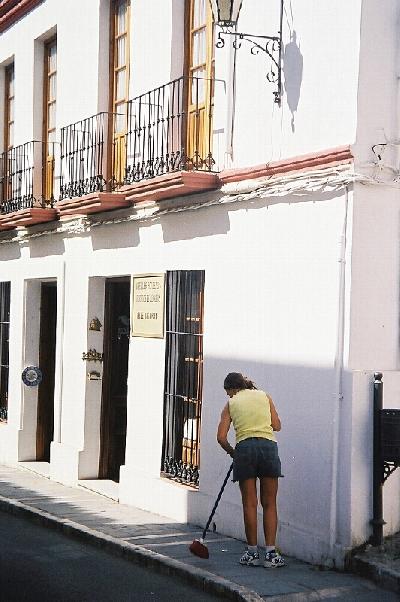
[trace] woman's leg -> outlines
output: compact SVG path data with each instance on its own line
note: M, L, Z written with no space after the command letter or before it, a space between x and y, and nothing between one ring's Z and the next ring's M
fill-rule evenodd
M278 488L278 478L262 477L260 480L260 493L261 503L263 510L263 521L265 540L266 546L275 546L275 542L277 529L277 507L276 500Z
M242 499L244 523L247 542L249 546L257 546L257 507L258 501L257 497L256 480L255 478L239 481L239 483Z

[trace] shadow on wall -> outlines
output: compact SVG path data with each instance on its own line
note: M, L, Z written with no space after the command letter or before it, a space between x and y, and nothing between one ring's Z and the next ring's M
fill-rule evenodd
M292 133L295 131L295 113L298 107L303 74L303 56L300 50L300 46L297 41L297 35L295 29L291 33L291 38L289 43L285 46L283 58L284 85L286 94L287 104L292 115L291 124Z
M19 243L4 243L0 245L0 262L13 260L21 258L21 251Z
M206 433L207 445L202 447L200 480L203 491L214 491L228 468L229 460L217 444L215 435L220 413L227 399L223 389L223 380L227 373L233 371L241 372L254 381L258 388L268 391L274 400L282 422L282 430L277 436L284 476L280 485L280 518L289 525L307 529L315 533L329 533L329 524L334 420L335 388L335 368L318 368L311 366L284 365L253 362L247 360L206 357L204 364L204 388L202 412L202 432ZM349 517L351 497L351 478L350 463L352 439L351 418L352 414L351 391L351 374L345 374L343 379L344 397L341 407L339 430L340 434L338 486L342 507L347 509L340 517L338 527L342 533L348 534L350 529ZM370 408L366 408L364 413L365 423L356 426L364 430L364 449L370 451L369 438L372 425L369 421ZM224 496L226 501L233 498L239 501L239 496L231 482ZM365 458L365 479L369 473L372 457ZM369 520L370 516L368 495L366 501L365 511ZM231 442L234 443L234 437L230 436Z
M112 224L104 226L92 227L90 234L91 236L92 250L138 247L140 242L139 229L138 227L144 223L125 222Z
M45 257L58 255L62 255L65 253L65 249L64 236L61 234L54 234L52 235L42 236L35 239L31 239L29 245L30 253L30 257L33 258Z

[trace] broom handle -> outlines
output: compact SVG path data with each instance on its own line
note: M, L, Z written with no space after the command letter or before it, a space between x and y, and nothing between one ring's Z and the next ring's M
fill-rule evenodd
M206 525L203 531L202 538L203 539L205 539L207 531L209 527L216 510L228 480L233 468L233 463L232 463L225 478L219 493L212 510Z

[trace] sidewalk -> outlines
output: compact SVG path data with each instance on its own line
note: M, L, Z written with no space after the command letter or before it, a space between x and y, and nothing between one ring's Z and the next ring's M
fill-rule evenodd
M293 558L287 558L287 567L279 569L270 569L243 567L238 564L238 559L243 550L243 542L217 534L209 534L208 541L210 556L209 560L202 560L190 554L188 547L193 540L201 535L201 527L178 523L170 519L124 505L80 487L67 487L26 469L0 466L0 510L14 514L27 516L43 525L57 529L68 535L102 547L114 553L159 571L184 578L197 587L226 599L256 602L261 600L291 602L322 600L336 600L382 602L398 600L398 595L380 589L371 582L354 575L319 569Z

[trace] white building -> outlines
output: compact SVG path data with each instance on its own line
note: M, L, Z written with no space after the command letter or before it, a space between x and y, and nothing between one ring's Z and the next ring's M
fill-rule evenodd
M278 66L263 51L253 54L251 42L226 36L224 48L216 47L218 27L212 40L211 11L206 0L4 0L0 5L0 199L0 301L1 383L0 462L28 467L63 483L109 490L123 502L184 521L204 524L230 463L216 443L215 431L225 399L222 383L228 371L242 371L273 396L284 426L278 438L285 477L281 480L279 544L284 552L315 562L341 565L348 551L370 538L372 511L372 383L374 371L383 371L391 407L399 390L399 84L398 39L400 7L396 0L331 0L284 0L282 15L282 98L270 69L279 74L279 43L267 46ZM237 31L280 37L281 1L243 0ZM238 487L229 482L215 517L217 531L244 538ZM386 533L399 529L398 474L385 484ZM20 375L29 366L41 368L44 380L35 387Z

